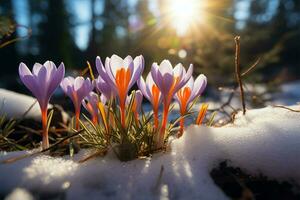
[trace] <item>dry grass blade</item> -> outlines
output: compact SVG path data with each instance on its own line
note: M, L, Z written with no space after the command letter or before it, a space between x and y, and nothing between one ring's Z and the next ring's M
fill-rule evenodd
M71 138L78 135L82 132L83 132L83 129L75 133L64 138L52 145L48 148L41 151L39 150L36 151L38 152L35 152L28 154L15 157L7 159L0 161L1 164L7 164L12 163L25 158L40 154L46 152L47 152L54 148L58 145Z
M285 106L279 105L273 105L273 107L286 109L287 110L294 112L299 112L300 114L300 110L291 109L291 108Z
M92 68L88 60L87 63L90 74L92 80L96 80L95 79Z
M260 58L258 58L254 64L250 67L243 73L241 75L242 77L246 75L250 72L257 66L260 61Z

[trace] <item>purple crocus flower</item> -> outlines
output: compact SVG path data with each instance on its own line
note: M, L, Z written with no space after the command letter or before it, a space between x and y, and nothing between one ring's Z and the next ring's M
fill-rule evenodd
M76 123L76 128L78 131L79 127L79 121L81 104L83 99L93 90L93 86L89 78L85 79L84 78L80 76L75 78L69 76L63 79L60 85L65 94L70 97L72 101L75 109Z
M184 85L185 85L190 78L192 74L193 70L193 65L191 64L187 72L181 63L178 64L173 68L171 63L167 60L163 60L159 66L157 63L153 63L151 70L151 74L154 81L160 90L162 94L164 100L167 99L172 99L174 94ZM166 97L171 97L172 98L168 98Z
M127 57L123 59L116 55L114 55L110 58L106 58L105 65L105 69L99 57L96 58L96 66L100 77L111 86L112 90L116 92L118 96L119 100L121 115L121 123L125 128L125 106L127 94L130 88L135 84L137 80L141 75L143 71L144 67L144 61L143 56L138 56L133 60L131 56L127 56Z
M187 83L178 91L174 97L179 104L180 108L180 112L181 116L185 115L187 107L195 98L201 95L205 88L207 84L207 77L202 74L198 76L194 82L194 80L192 76ZM180 133L179 135L180 137L183 133L184 123L184 118L182 117L180 121Z
M159 89L155 83L154 82L151 73L148 73L147 77L146 78L146 83L143 78L142 76L139 80L138 78L137 84L139 88L143 94L151 103L153 108L154 120L154 125L157 130L158 126L158 123L159 125L158 118L158 112L159 106L162 101L162 98L161 93Z
M191 76L193 71L193 65L191 64L187 72L186 71L182 64L178 64L173 68L171 64L168 60L163 60L159 66L157 63L153 63L151 70L152 77L156 85L157 85L161 92L163 100L164 108L163 117L162 122L161 133L158 146L162 146L162 144L164 140L165 130L168 118L169 107L171 102L174 95L181 87L187 83Z
M94 92L90 92L85 98L82 102L83 107L89 112L92 118L92 122L95 124L98 124L98 119L99 111L98 107L99 99L98 95Z
M42 116L43 134L42 148L45 149L49 147L49 142L47 128L47 109L49 101L56 88L58 87L64 76L65 68L62 62L57 69L54 63L50 61L46 61L43 65L38 63L34 63L32 73L24 63L20 63L19 68L19 75L21 80L24 84L33 94L36 97L41 109Z

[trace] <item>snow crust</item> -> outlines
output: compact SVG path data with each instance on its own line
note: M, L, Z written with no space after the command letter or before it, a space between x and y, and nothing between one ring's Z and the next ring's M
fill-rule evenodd
M210 199L229 199L214 183L208 173L222 161L227 160L233 166L239 167L252 175L263 174L272 179L293 181L300 185L300 128L300 113L292 112L281 108L267 107L262 109L248 110L246 116L239 113L236 117L235 123L218 128L190 126L185 132L183 137L172 141L171 146L171 152L156 154L151 158L140 159L124 163L118 161L111 151L105 158L99 158L80 164L76 162L87 154L82 150L73 160L67 157L63 158L55 158L44 155L30 157L11 164L0 164L0 195L8 194L16 188L22 188L27 191L49 193L64 193L65 199ZM29 152L13 152L0 154L0 160L24 154ZM300 110L300 105L289 108Z

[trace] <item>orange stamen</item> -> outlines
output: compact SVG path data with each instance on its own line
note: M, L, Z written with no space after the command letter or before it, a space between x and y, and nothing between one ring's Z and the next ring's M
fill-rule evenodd
M126 69L122 67L121 69L117 70L116 75L116 84L118 92L120 104L121 120L123 127L125 127L125 104L127 93L127 91L131 76L131 73L129 68Z
M203 104L202 105L199 112L198 116L196 120L196 124L199 125L201 124L204 118L208 108L208 104L205 103Z

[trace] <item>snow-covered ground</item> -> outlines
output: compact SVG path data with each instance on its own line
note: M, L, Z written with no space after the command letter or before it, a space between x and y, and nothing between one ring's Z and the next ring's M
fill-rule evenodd
M286 83L284 84L280 87L281 91L273 95L274 101L274 103L286 105L292 105L298 102L300 102L300 81L293 81L295 82Z
M300 113L289 111L282 108L267 107L262 109L248 110L246 116L238 114L234 124L230 124L220 128L189 126L182 138L173 140L170 152L156 154L150 159L140 159L124 163L117 160L112 152L103 158L97 158L81 164L76 162L86 154L82 150L73 160L67 157L61 158L50 157L46 155L34 156L9 164L0 164L0 197L7 195L7 199L31 199L34 195L45 196L62 197L66 199L199 199L229 199L217 186L210 176L209 172L222 161L229 160L231 165L239 167L248 173L255 175L262 173L270 178L281 180L294 181L300 185L300 126ZM2 152L0 158L2 160L28 153L29 152L16 152L6 153ZM300 110L300 105L290 107L290 108Z

